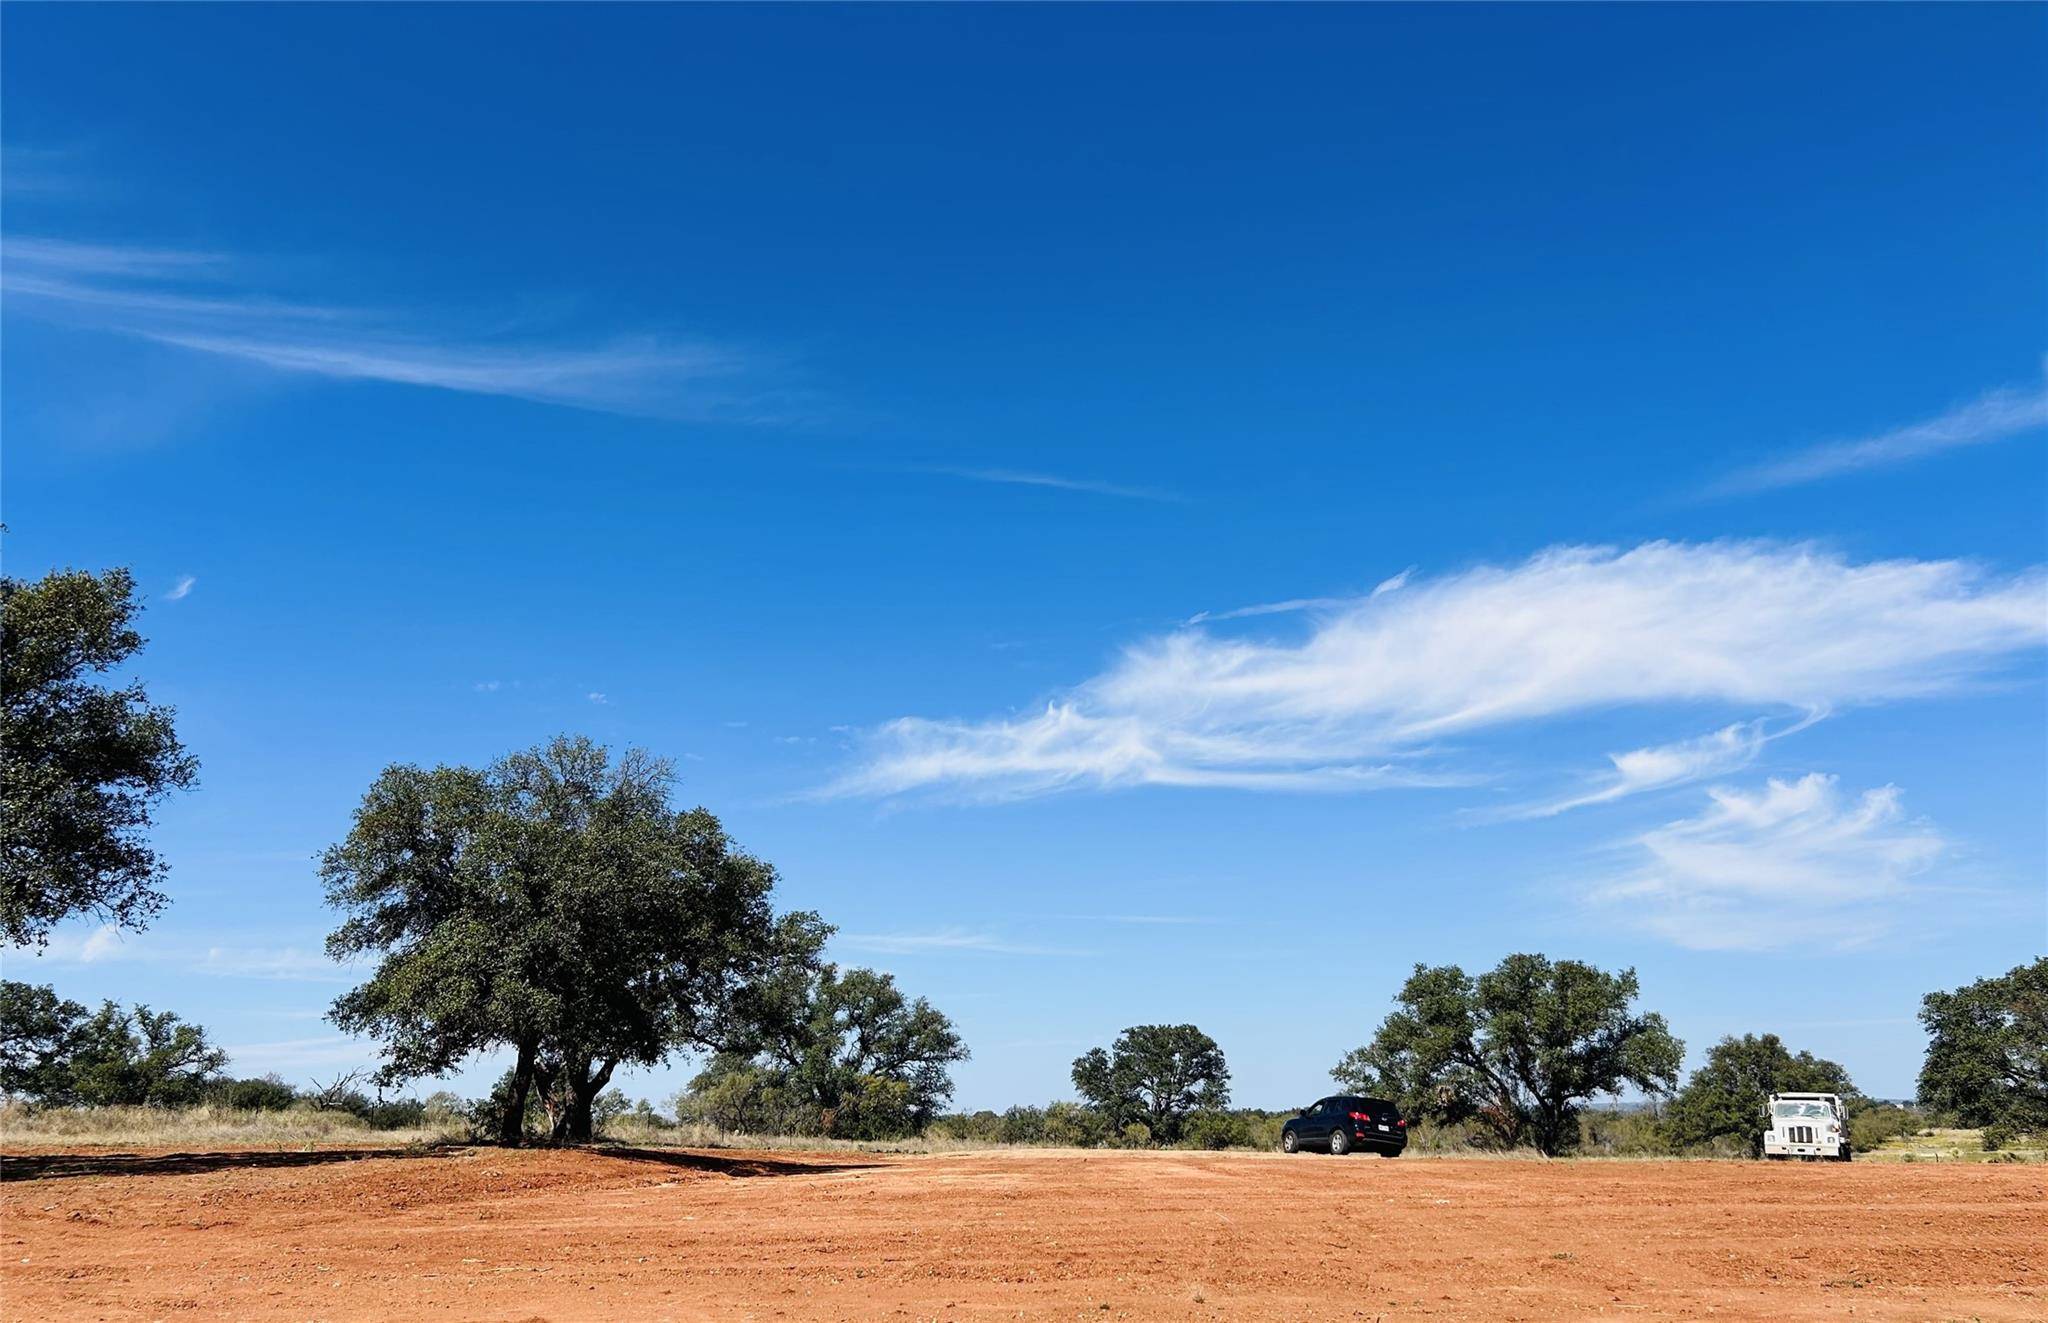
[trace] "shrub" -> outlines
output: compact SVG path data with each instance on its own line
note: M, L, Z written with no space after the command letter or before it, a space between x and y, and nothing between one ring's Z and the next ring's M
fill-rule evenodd
M999 1141L1003 1121L1003 1117L992 1111L984 1109L973 1113L951 1113L938 1116L927 1129L927 1134L937 1138L966 1142L994 1143Z
M997 1132L998 1141L1005 1144L1022 1145L1045 1143L1045 1110L1034 1106L1012 1106L1002 1114Z
M1196 1112L1188 1119L1182 1143L1185 1147L1206 1150L1250 1147L1252 1142L1251 1128L1243 1114L1211 1109Z
M840 1093L839 1107L819 1115L816 1130L805 1130L800 1133L820 1133L839 1138L866 1140L899 1138L915 1134L919 1129L915 1113L919 1105L917 1091L910 1081L876 1075L860 1075Z
M207 1101L215 1106L248 1111L267 1111L288 1109L300 1101L299 1090L272 1073L263 1077L221 1081L207 1090Z
M1108 1120L1101 1111L1071 1102L1054 1102L1045 1109L1043 1131L1045 1143L1073 1147L1101 1147L1107 1143L1111 1132Z
M1665 1127L1654 1110L1638 1109L1593 1109L1580 1114L1580 1151L1605 1156L1667 1156L1674 1151Z
M1923 1118L1911 1110L1888 1104L1873 1104L1851 1110L1849 1129L1852 1152L1868 1152L1880 1148L1891 1139L1916 1134L1923 1123Z

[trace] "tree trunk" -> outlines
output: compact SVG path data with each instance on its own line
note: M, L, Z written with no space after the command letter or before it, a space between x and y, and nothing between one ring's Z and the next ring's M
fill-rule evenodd
M532 1083L534 1060L534 1046L527 1041L519 1044L510 1099L504 1114L500 1119L500 1141L515 1147L523 1141L525 1113Z
M613 1061L603 1062L593 1073L590 1060L585 1059L565 1069L566 1098L555 1121L553 1134L558 1141L586 1143L594 1139L594 1101L608 1084L617 1063Z

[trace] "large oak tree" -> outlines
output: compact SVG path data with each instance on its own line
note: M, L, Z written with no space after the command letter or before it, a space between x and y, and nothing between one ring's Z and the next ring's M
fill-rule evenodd
M2048 956L1998 976L1988 977L1952 991L1927 994L1919 1017L1931 1038L1919 1080L1921 1103L1954 1114L1961 1124L1985 1128L1987 1147L1998 1147L2020 1133L2048 1134Z
M1345 1089L1397 1098L1407 1114L1476 1122L1501 1147L1532 1145L1548 1155L1565 1152L1577 1145L1579 1103L1629 1084L1650 1094L1674 1088L1684 1051L1660 1015L1633 1011L1639 983L1632 968L1613 975L1581 962L1517 953L1475 979L1456 966L1416 967L1371 1043L1344 1056L1331 1075Z
M594 1101L620 1064L655 1064L680 1046L707 1042L727 1023L731 998L782 949L770 903L774 869L733 846L715 816L701 808L677 812L668 801L674 773L668 763L635 750L617 760L589 739L564 737L480 769L391 766L367 792L348 837L325 853L321 869L330 903L346 915L327 945L337 959L376 958L373 976L337 1001L330 1017L341 1027L383 1041L383 1082L447 1073L474 1052L507 1047L514 1053L513 1079L500 1133L510 1143L519 1139L530 1091L538 1091L557 1139L589 1139Z

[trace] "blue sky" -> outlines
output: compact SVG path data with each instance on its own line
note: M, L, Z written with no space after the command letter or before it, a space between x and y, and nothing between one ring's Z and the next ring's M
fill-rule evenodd
M8 573L130 564L150 593L143 674L203 763L201 786L160 815L173 907L146 935L74 926L7 974L176 1009L209 1025L242 1070L306 1079L368 1059L318 1018L348 977L318 957L327 915L310 865L386 763L477 762L568 730L674 757L683 789L783 872L781 899L836 921L838 958L888 969L957 1018L976 1056L956 1076L967 1107L1063 1096L1070 1059L1134 1022L1196 1021L1226 1048L1242 1103L1298 1105L1373 1028L1413 962L1486 966L1516 949L1632 966L1697 1058L1722 1033L1775 1030L1889 1096L1912 1090L1919 995L2031 960L2048 944L2048 625L2044 21L2039 7L9 8L4 13L4 464ZM689 1074L683 1062L625 1085L661 1098Z

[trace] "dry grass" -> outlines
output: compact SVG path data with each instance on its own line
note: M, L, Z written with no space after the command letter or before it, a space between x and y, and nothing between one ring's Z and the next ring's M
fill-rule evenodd
M2015 1146L2002 1151L1985 1151L1982 1145L1982 1131L1975 1129L1956 1129L1940 1128L1888 1139L1880 1148L1857 1155L1857 1161L1894 1162L2048 1162L2048 1150L2031 1143Z
M122 1148L221 1148L304 1149L314 1147L391 1147L465 1141L469 1131L459 1116L401 1129L376 1129L350 1114L304 1107L265 1111L241 1110L205 1105L179 1109L135 1107L37 1108L11 1103L0 1106L0 1144L12 1150ZM1007 1145L992 1141L930 1137L870 1141L726 1131L702 1124L653 1125L628 1115L611 1121L602 1135L603 1142L643 1147L925 1154L992 1152L1057 1154L1076 1151L1045 1145ZM1892 1140L1878 1151L1856 1155L1858 1161L1921 1162L2045 1161L2048 1153L2031 1148L2004 1155L1983 1153L1977 1131L1945 1130ZM1485 1161L1547 1161L1533 1151L1504 1152L1473 1149L1450 1135L1439 1135L1436 1142L1411 1145L1410 1157L1449 1157ZM1601 1162L1746 1160L1706 1154L1676 1159L1663 1155L1584 1153L1566 1161Z
M467 1131L460 1119L393 1130L375 1129L351 1114L308 1108L256 1111L204 1105L186 1108L115 1107L91 1108L36 1108L11 1103L0 1108L0 1143L15 1149L39 1148L212 1146L302 1148L313 1145L386 1146L424 1144L463 1139Z

